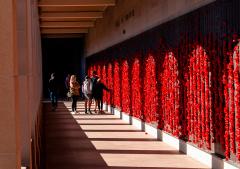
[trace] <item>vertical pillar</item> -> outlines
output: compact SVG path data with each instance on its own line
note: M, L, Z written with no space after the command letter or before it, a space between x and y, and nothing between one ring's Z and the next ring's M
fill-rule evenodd
M0 148L0 168L9 169L20 168L21 164L20 146L19 141L20 136L19 127L19 121L17 110L19 104L17 99L18 95L17 87L18 83L16 79L16 66L15 68L17 51L16 42L17 39L16 34L16 17L15 1L9 0L10 1L0 0L0 64L0 112Z
M20 128L20 136L21 158L21 162L22 166L30 166L30 160L31 144L30 139L31 141L31 132L29 116L30 114L28 107L29 98L28 81L29 72L28 71L28 33L27 35L28 29L27 25L28 21L28 18L27 3L29 3L29 0L17 0L16 3L16 33L17 38L16 45L18 53L17 54L17 61L15 66L17 67L17 80L18 84L17 88L18 94L16 99L17 99L19 103L17 108L19 116Z
M42 85L41 68L42 64L41 59L41 42L38 17L37 0L0 0L0 97L0 167L2 169L18 169L22 166L32 166L31 152L33 151L39 155L39 149L31 150L31 138L39 139L36 131L39 131L39 126L35 125L41 115L41 103ZM34 168L39 164L35 163ZM34 147L38 147L35 144Z

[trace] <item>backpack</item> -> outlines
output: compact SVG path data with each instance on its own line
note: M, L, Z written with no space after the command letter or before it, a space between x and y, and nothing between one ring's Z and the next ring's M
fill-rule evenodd
M87 94L91 94L92 92L92 81L90 80L85 80L83 84L83 93Z

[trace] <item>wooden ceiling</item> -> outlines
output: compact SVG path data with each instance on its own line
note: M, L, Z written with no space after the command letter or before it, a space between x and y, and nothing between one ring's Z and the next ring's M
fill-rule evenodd
M107 7L115 5L115 0L39 0L38 4L39 10L40 27L41 31L42 37L80 37L87 33L88 33L89 29L95 26L96 19L103 18L103 14Z

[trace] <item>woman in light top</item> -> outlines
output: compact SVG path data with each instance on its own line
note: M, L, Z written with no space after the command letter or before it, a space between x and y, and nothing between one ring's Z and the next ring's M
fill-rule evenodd
M84 94L85 102L85 113L87 114L89 110L90 115L91 114L92 114L91 110L92 98L92 81L90 77L88 76L86 76L82 86L82 93Z

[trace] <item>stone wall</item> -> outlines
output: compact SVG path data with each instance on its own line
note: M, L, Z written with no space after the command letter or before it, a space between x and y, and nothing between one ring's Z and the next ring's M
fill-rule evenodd
M91 29L86 39L86 45L85 56L89 56L116 44L139 34L162 23L163 23L201 7L214 1L215 0L129 0L118 0L115 7L111 7L105 11L103 19L98 20L95 24L95 27Z

